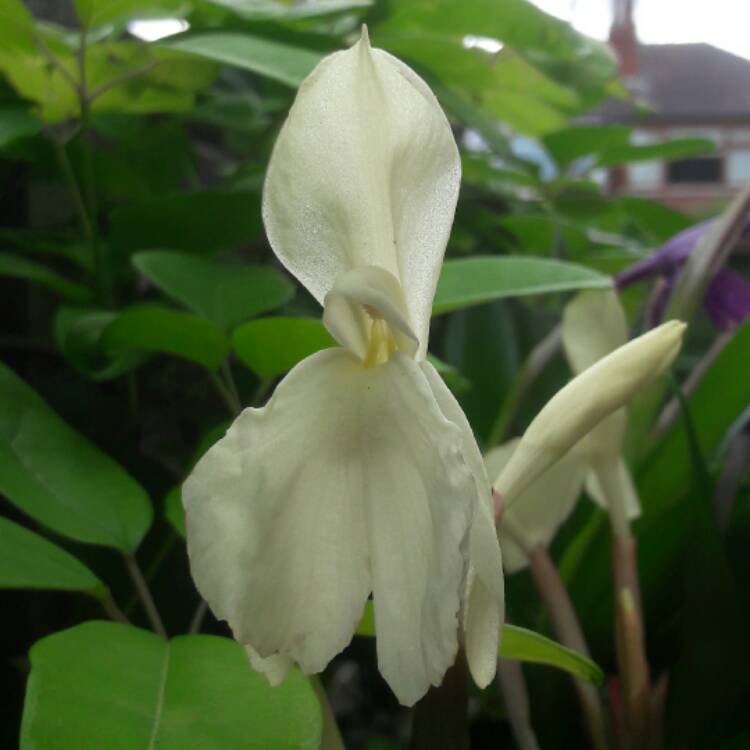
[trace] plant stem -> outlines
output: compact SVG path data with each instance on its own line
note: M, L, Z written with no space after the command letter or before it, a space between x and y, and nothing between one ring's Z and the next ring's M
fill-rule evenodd
M519 750L540 750L537 738L531 723L528 692L520 661L499 659L496 680L503 697L513 735Z
M205 616L208 610L208 606L205 600L201 600L195 610L190 622L188 630L188 634L196 634L200 632Z
M167 635L164 625L144 576L136 559L132 553L124 553L123 555L127 569L133 581L135 588L154 631L163 638L167 639Z
M96 99L110 90L129 81L149 73L157 67L160 61L153 61L138 68L131 69L122 73L122 74L113 78L91 91L87 96L89 104L93 103Z
M446 673L441 685L431 688L425 696L414 706L412 736L410 746L411 750L469 750L468 712L468 667L463 649L459 648L455 663Z
M235 397L231 390L220 376L216 372L211 372L210 377L212 382L221 398L225 404L232 417L238 416L242 409L241 403Z
M110 617L114 621L126 624L130 624L130 621L114 600L111 594L108 592L99 599L103 608Z
M544 546L536 544L528 554L532 578L550 619L554 632L562 644L586 656L590 654L583 632L572 602L557 569ZM574 684L582 709L588 734L593 747L602 750L608 748L603 707L597 690L591 685L580 680L574 680Z
M86 205L80 188L71 164L64 144L56 136L50 139L53 141L61 171L69 187L84 237L90 243L93 239L93 229Z
M523 399L531 386L557 352L561 342L560 327L556 326L531 351L522 365L516 378L492 428L488 442L489 446L497 445L505 439Z
M638 748L646 747L651 719L651 699L650 672L646 654L636 550L636 543L631 533L625 496L618 475L617 463L613 461L604 461L597 464L596 470L607 504L612 532L612 561L615 613L615 642L622 697L625 736L624 741L627 747Z
M97 219L98 211L93 158L90 140L90 119L91 111L86 68L87 42L87 31L85 27L80 31L80 40L77 54L79 74L79 81L80 135L83 163L83 198L89 219L90 233L88 237L91 248L94 272L99 300L104 306L112 305L112 294L110 286L109 273L104 257L103 248L99 236Z

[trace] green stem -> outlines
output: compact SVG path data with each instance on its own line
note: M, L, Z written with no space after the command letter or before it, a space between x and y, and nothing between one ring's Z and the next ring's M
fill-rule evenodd
M217 392L226 406L232 417L237 417L242 410L242 406L224 380L216 372L210 372L210 378Z
M100 598L100 602L104 610L105 610L112 620L125 624L129 624L130 621L114 600L111 594L108 592Z
M93 239L93 229L84 198L70 161L64 144L56 137L51 138L54 144L56 153L61 171L68 185L80 223L82 233L87 241L91 243Z
M128 572L134 584L135 588L154 631L163 638L167 638L166 630L147 583L136 559L132 553L124 553L123 555Z
M524 362L505 400L491 431L488 443L490 447L499 444L504 441L522 402L529 389L559 349L561 341L559 325L557 326L533 348Z
M463 649L459 649L454 665L448 669L441 685L431 688L425 696L415 706L413 716L412 738L410 746L411 750L469 750L468 705L468 667Z

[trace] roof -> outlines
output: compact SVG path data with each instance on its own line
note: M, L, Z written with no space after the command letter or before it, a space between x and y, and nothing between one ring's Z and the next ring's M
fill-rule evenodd
M620 101L609 101L593 115L597 120L612 121L635 120L659 122L703 123L732 120L750 120L750 61L707 44L638 45L639 75L627 82L635 99L653 111L645 114L630 104Z

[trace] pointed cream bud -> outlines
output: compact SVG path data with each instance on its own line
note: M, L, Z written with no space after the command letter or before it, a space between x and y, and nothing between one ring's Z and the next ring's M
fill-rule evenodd
M555 395L545 406L533 421L523 436L520 444L494 486L504 496L507 503L561 457L607 416L624 405L641 389L663 374L673 362L679 351L686 325L679 321L670 321L620 347L582 372Z

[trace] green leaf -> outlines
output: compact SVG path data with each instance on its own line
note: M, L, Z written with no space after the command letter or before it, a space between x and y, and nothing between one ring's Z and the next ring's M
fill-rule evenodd
M213 191L167 196L129 203L117 208L110 213L110 219L114 244L123 251L134 251L152 248L166 248L204 253L214 250L241 247L255 240L261 231L260 206L259 194L252 192L223 192Z
M7 276L24 279L42 285L59 294L68 301L81 304L90 301L92 295L89 289L82 285L71 281L40 263L8 253L0 253L0 276Z
M35 392L8 368L0 363L0 491L15 505L42 524L61 534L83 542L112 546L123 551L135 550L151 523L152 513L150 502L144 490L117 464L59 418Z
M291 4L283 0L206 0L212 4L223 8L246 20L256 21L269 20L281 22L312 18L365 9L371 6L374 0L315 0L315 2L295 3Z
M644 145L627 145L615 147L607 150L597 160L598 166L612 166L640 161L663 160L675 160L714 152L716 147L713 141L705 139L690 138L686 139L676 139L660 143Z
M618 125L599 126L588 125L567 127L544 136L542 141L550 154L560 166L565 167L580 157L596 154L614 147L626 146L631 132L630 128Z
M605 289L611 286L611 279L584 266L551 259L516 256L476 257L465 259L449 260L444 263L433 304L433 314L438 314L505 297L514 297L586 289Z
M184 0L75 0L75 7L77 15L84 26L91 27L123 21L132 18L158 18L171 17L180 11L185 5Z
M295 88L302 82L322 58L319 53L292 45L246 34L230 33L225 32L193 35L168 43L161 44L162 48L180 51L206 59L247 70Z
M563 670L579 678L600 685L604 679L602 671L593 661L550 639L535 632L517 626L503 624L499 657L552 666ZM360 636L372 637L376 636L374 608L372 601L368 600L356 632Z
M27 110L16 106L4 106L0 108L0 149L19 139L35 135L41 131L42 126L42 122Z
M585 110L592 97L603 98L607 84L616 77L616 65L612 54L607 47L578 33L569 25L545 13L524 0L474 0L470 3L456 3L451 0L411 0L407 3L387 3L385 12L372 19L370 31L373 43L421 69L448 88L461 93L487 114L503 119L518 129L531 133L543 133L562 127L573 112ZM473 40L494 42L494 51L469 42Z
M88 622L47 637L33 645L30 654L32 668L27 687L20 742L20 750L82 750L89 748L120 750L182 750L189 748L208 750L319 750L322 722L319 702L309 682L295 669L279 687L271 688L264 676L251 670L241 645L229 639L206 635L180 636L168 642L147 631L118 623Z
M230 351L230 343L223 331L213 322L192 314L164 308L143 306L130 308L117 315L102 333L101 343L104 348L116 352L122 349L163 352L194 362L214 371L224 362Z
M144 352L133 350L108 351L101 344L102 334L110 323L117 317L116 313L110 311L60 307L56 312L53 328L56 344L71 366L94 380L101 381L115 378L138 367L147 356Z
M171 489L164 499L164 512L165 516L174 529L182 538L186 537L185 515L181 497L181 487L178 486Z
M226 328L231 328L249 319L278 307L290 300L294 294L294 287L288 279L276 270L266 266L232 265L184 253L168 251L146 251L133 256L133 265L170 296L194 311Z
M271 317L249 322L237 328L232 335L233 348L238 357L251 369L263 378L269 378L283 374L303 359L316 351L336 345L335 341L325 328L320 320L307 318Z
M105 591L106 587L86 566L66 551L39 535L3 517L0 517L0 588L47 589L88 592L96 595Z
M504 658L533 663L543 664L559 668L579 678L600 686L605 679L602 671L594 662L580 654L538 633L519 627L506 624L503 628L500 651L500 656Z

